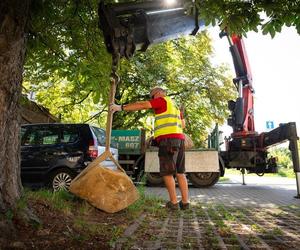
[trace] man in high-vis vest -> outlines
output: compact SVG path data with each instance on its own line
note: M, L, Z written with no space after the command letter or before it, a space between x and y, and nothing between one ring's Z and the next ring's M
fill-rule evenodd
M160 173L163 178L166 187L168 191L170 200L166 205L167 209L176 210L179 208L184 210L189 208L188 185L186 177L184 173L185 171L185 163L184 140L183 128L186 126L182 115L171 99L166 95L166 91L160 87L154 87L150 93L151 101L143 101L122 105L118 105L114 104L110 106L110 110L114 112L119 111L135 111L147 109L154 109L155 115L154 138L159 146L159 150L158 154L160 166ZM174 176L175 174L182 197L180 202L177 201L176 186Z

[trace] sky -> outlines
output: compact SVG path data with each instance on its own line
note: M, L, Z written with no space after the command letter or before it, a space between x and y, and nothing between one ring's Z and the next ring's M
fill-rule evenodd
M290 28L284 27L282 32L277 34L273 39L268 35L262 35L261 33L249 32L247 38L243 38L248 56L253 78L253 86L255 91L254 100L254 107L255 127L257 132L269 131L266 125L266 121L273 121L275 128L281 123L292 122L297 122L298 136L300 133L300 36L294 28ZM210 28L209 31L213 40L212 42L215 52L214 63L227 63L234 76L234 70L231 56L229 49L227 38L220 39L218 35L220 29L216 28ZM232 131L231 127L227 126L221 126L225 136L229 135Z

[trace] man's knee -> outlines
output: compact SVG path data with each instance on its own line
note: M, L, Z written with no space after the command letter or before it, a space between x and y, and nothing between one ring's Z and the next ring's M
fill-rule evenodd
M186 175L183 173L176 173L176 178L179 179L186 179Z

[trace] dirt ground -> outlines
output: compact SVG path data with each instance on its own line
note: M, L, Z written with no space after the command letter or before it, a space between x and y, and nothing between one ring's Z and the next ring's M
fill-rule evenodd
M0 249L111 249L111 245L129 224L131 220L125 211L114 214L108 214L92 207L83 201L76 201L76 207L64 207L58 208L52 205L51 201L39 198L35 199L29 198L28 204L34 214L38 217L40 224L36 223L26 222L18 215L12 215L11 218L2 219L2 223L7 223L7 228L6 232L0 235Z

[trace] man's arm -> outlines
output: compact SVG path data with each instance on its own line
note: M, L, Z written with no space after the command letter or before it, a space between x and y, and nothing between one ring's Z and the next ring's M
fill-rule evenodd
M186 126L185 119L181 119L182 127L182 129L185 129Z
M137 102L124 105L123 106L123 110L126 111L136 111L141 110L148 109L152 108L151 103L148 101L141 101Z
M140 110L149 109L153 107L149 101L140 101L138 102L132 103L124 105L119 105L113 104L110 106L110 110L113 112L124 110L125 111L136 111Z

